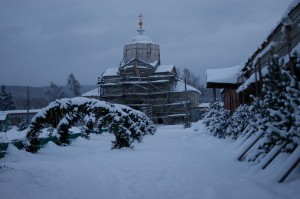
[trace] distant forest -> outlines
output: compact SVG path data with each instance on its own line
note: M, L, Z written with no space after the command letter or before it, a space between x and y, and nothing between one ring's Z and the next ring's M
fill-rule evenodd
M51 101L47 95L45 94L45 90L50 87L49 86L46 86L42 87L29 87L29 94L30 108L33 109L42 108L48 105ZM7 86L6 84L6 90L11 93L14 99L16 107L16 109L27 109L27 86ZM81 85L81 89L80 90L82 94L83 94L98 87L96 85L90 86ZM65 95L65 97L71 97L73 96L71 91L70 91L69 87L65 86L61 86Z
M51 101L45 93L45 90L50 87L49 86L46 86L42 87L29 87L29 92L30 108L33 109L42 108L48 105ZM16 109L26 109L27 107L27 87L25 86L6 86L6 90L11 93L14 99L16 107ZM201 87L202 97L201 103L206 102L211 102L212 100L212 89L202 88ZM80 90L81 94L83 94L87 92L96 88L98 87L95 84L94 86L88 85L81 85L81 89ZM70 90L67 86L62 86L64 92L66 97L71 97L73 96ZM221 92L217 92L217 97L222 100L220 93Z

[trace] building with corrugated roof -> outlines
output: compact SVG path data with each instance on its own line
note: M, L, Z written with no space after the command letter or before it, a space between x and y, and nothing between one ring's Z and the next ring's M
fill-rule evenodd
M200 91L187 84L178 76L177 69L174 64L163 65L160 61L160 49L159 45L153 42L148 36L144 35L145 30L142 29L142 19L140 15L139 29L137 34L131 41L124 46L123 51L123 58L119 67L106 69L99 78L98 82L99 88L98 88L82 95L88 97L97 98L105 101L127 105L135 109L143 112L156 123L161 123L170 124L198 120L200 115L198 108L201 95Z

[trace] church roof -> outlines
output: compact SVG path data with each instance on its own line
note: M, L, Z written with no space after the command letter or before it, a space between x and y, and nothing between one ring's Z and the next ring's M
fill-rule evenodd
M110 68L106 69L104 73L103 72L102 76L114 76L118 75L119 68Z
M169 64L171 65L159 65L155 71L155 73L168 72L172 72L172 71L175 66L174 64Z
M183 80L179 79L177 81L176 87L171 91L174 92L184 92L185 90L185 84ZM189 91L194 91L199 93L200 94L202 93L197 89L187 84L186 85L186 90Z
M138 31L137 29L138 35L134 36L132 39L130 44L142 43L145 44L154 44L151 39L147 36L143 34L145 30L142 27L143 24L142 19L143 16L140 13L139 17L140 19L139 24L140 28Z
M147 36L145 35L141 35L139 34L132 38L131 43L131 44L140 43L148 44L150 43L154 44L152 40Z
M98 98L100 94L99 93L99 89L97 88L95 89L94 89L83 94L81 95L84 97L93 97L98 96Z

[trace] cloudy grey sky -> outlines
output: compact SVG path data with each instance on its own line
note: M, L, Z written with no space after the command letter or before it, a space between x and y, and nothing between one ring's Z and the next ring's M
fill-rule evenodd
M72 72L82 85L96 85L97 78L106 68L117 67L122 59L122 48L135 35L138 28L138 15L142 12L145 32L154 42L160 44L162 64L174 64L181 69L185 67L189 68L193 73L199 75L205 82L205 70L211 68L218 68L234 66L246 61L262 42L280 19L291 0L188 0L181 1L163 0L154 0L148 1L140 0L22 0L0 0L0 84L13 85L46 86L52 81L59 85L65 85L68 75Z

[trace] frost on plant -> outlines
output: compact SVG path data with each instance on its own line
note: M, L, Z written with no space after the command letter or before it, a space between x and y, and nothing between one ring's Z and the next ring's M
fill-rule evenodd
M102 128L106 126L111 134L115 135L116 140L112 142L112 149L115 149L125 147L131 147L131 144L135 141L140 142L145 134L154 134L156 129L151 120L147 116L140 112L123 105L112 104L94 99L90 99L79 97L74 98L57 100L51 103L45 108L40 111L32 120L32 123L28 129L27 136L29 143L26 148L28 151L35 152L39 149L39 136L41 129L48 128L52 128L57 129L58 135L58 144L63 145L67 145L70 143L69 136L69 132L71 127L79 124L82 125L82 136L88 138L90 133L94 132L98 133L102 133Z

